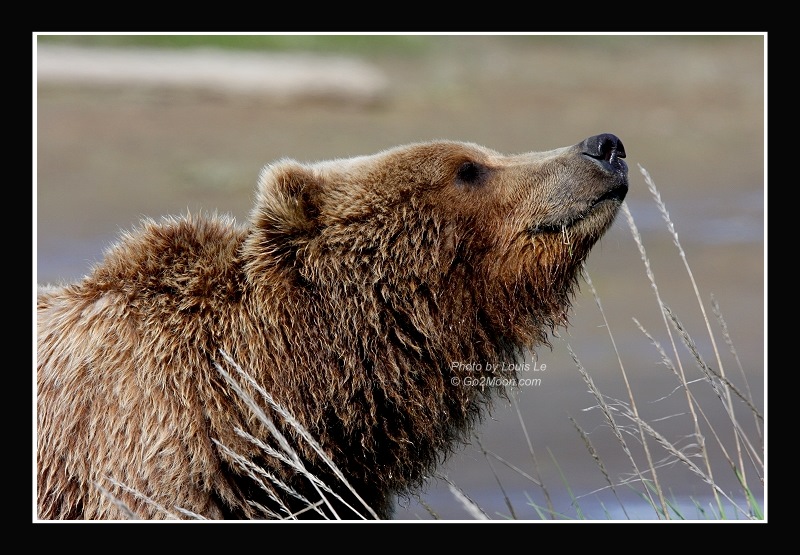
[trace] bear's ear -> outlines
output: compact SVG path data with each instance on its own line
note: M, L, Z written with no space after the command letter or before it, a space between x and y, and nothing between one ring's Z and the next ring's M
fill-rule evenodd
M315 233L318 226L319 212L319 194L321 189L319 180L310 168L292 160L285 160L264 168L259 177L256 201L251 217L251 223L264 234L262 238L272 238L282 241L306 238Z

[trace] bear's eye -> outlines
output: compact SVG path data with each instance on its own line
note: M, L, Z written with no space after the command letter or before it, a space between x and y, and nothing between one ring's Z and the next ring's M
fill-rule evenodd
M461 164L458 169L456 176L457 182L467 185L476 185L483 181L486 171L486 169L481 165L471 161L468 161Z

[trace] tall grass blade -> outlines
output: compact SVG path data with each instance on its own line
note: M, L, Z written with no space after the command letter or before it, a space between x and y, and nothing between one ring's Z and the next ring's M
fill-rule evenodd
M516 396L512 395L511 398L512 404L518 417L526 441L533 465L533 469L536 475L536 480L534 480L540 487L543 493L547 507L552 515L555 511L551 497L541 477L540 470L531 439L520 410Z
M697 413L699 409L695 400L690 390L683 366L666 312L666 308L661 296L642 240L632 215L626 203L622 203L622 210L625 215L633 237L636 243L645 267L646 274L653 290L674 355L675 365L668 364L677 378L685 393L690 414L692 418L695 438L700 448L700 452L705 464L707 473L712 476L712 468L705 442L705 438L701 431ZM712 491L717 503L721 508L721 501L716 492ZM675 232L672 222L668 220L668 226L671 232ZM666 361L670 360L663 351L659 348L662 353L662 359Z
M572 416L568 417L578 432L584 444L595 462L599 468L621 508L626 518L630 519L624 505L621 500L608 472L602 460L589 439L588 434L583 430Z
M275 402L271 395L258 384L225 352L220 349L220 353L229 365L233 367L244 380L266 400L271 409L278 413L284 420L293 427L331 469L336 477L341 481L374 519L378 519L377 514L348 482L341 471L324 452L319 444L303 426L289 413L282 406ZM293 466L307 476L333 515L338 516L334 509L320 489L321 482L310 473L306 471L301 459L272 421L254 400L247 394L236 380L216 362L217 370L267 427L276 439L281 447L293 462ZM365 518L361 513L340 497L336 497L361 518ZM332 488L326 488L330 493Z
M517 518L512 504L495 470L487 451L483 446L478 435L475 439L479 448L484 455L497 484L503 496L505 503L509 510L512 520Z
M711 298L712 309L722 330L723 337L739 369L747 394L747 400L748 406L754 407L752 392L750 388L749 381L744 370L740 359L734 345L728 329L727 323L723 317L718 303L712 293ZM763 418L758 411L754 411L754 423L759 437L763 442L763 437L761 427L761 422Z
M590 287L597 305L601 314L614 350L618 359L618 363L625 386L628 394L631 410L638 416L638 411L628 377L626 372L610 326L596 290L590 277L587 271L585 278ZM640 428L639 435L648 465L652 475L656 493L663 508L666 518L669 518L666 502L661 488L659 482L656 470L649 448L646 438Z
M690 267L685 253L681 245L676 231L665 205L661 199L660 193L650 175L643 167L639 166L640 170L657 205L668 227L688 275L706 326L707 331L716 359L721 376L725 378L725 370L711 325L695 279ZM724 390L725 399L728 406L728 413L734 428L739 429L733 407L730 389L725 385ZM734 439L738 460L738 467L743 468L742 452L738 433L734 433Z
M606 402L603 396L595 385L593 380L581 363L569 344L567 344L567 348L590 391L597 401L597 406L601 411L606 420L610 426L613 433L631 464L633 468L635 476L642 481L644 480L637 463L624 438L622 430L613 415L613 410ZM650 497L650 504L655 506L655 501ZM645 489L646 495L650 495L649 491Z
M489 516L471 499L457 486L448 478L444 475L440 475L440 478L446 482L453 496L457 499L472 517L478 520L490 520Z
M573 492L566 477L551 450L548 447L547 450L554 464L558 471L562 481L566 489L571 500L571 503L576 512L577 517L582 520L586 520L587 518L583 511L577 498Z

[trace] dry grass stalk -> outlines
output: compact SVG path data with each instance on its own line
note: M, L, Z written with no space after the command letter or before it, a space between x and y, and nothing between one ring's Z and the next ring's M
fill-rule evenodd
M698 416L698 409L696 401L691 393L683 366L665 309L665 305L661 298L652 268L637 227L627 205L623 203L622 210L626 217L630 230L639 250L647 275L656 298L666 331L670 340L676 365L672 364L664 351L659 347L663 360L670 361L668 365L673 371L685 393L690 414L692 418L695 438L700 448L700 453L705 463L707 473L712 476L712 466L705 443L705 438L701 431ZM670 231L674 233L674 226L669 218L667 222ZM721 505L719 496L713 491L717 505ZM676 233L672 237L677 238ZM660 201L660 194L657 200Z
M623 429L617 422L613 414L616 411L606 402L604 397L594 383L593 379L589 375L572 349L571 346L567 345L568 350L590 391L598 403L596 407L600 409L607 422L608 422L615 437L620 444L624 452L628 458L633 468L635 475L643 484L645 480L633 455L628 446L627 442L623 436ZM645 488L644 494L648 497L652 506L656 508L656 504L651 495L649 489Z
M728 346L731 353L738 366L747 394L747 400L749 400L749 406L753 406L752 401L753 397L748 380L737 352L730 335L726 321L723 317L719 306L712 293L711 300L712 310L721 328L724 340ZM761 424L763 417L756 410L754 413L755 426L759 437L763 443L763 437L761 428Z
M662 435L646 422L631 412L622 413L632 420L636 420L638 425L643 429L661 445L666 450L682 462L693 472L709 485L723 497L746 518L752 518L750 514L739 505L685 454L671 443Z
M616 345L610 325L607 319L598 295L590 277L587 272L585 278L590 287L596 303L601 314L615 353L617 357L619 366L628 395L631 409L638 418L638 411L633 394L622 359ZM667 503L660 485L649 447L644 435L641 430L639 435L652 476L654 486L661 505L664 512L665 518L670 519Z
M478 435L474 438L479 448L486 458L488 464L498 486L503 496L505 503L509 510L512 519L517 519L516 513L510 500L495 470L490 458L487 450L483 446Z
M143 501L166 515L170 519L178 519L178 516L147 496L136 490L124 484L109 476L105 477L111 484ZM95 484L103 493L109 496L110 500L118 506L123 508L123 511L133 519L140 518L132 511L120 500L99 484ZM183 511L181 512L189 513L189 511Z
M584 431L573 417L569 416L571 422L578 432L584 444L603 475L617 501L626 517L629 518L627 511L619 496L611 478L602 460L589 439L588 434Z
M454 497L459 501L470 515L477 520L489 520L488 516L478 505L447 477L443 475L438 476L445 481Z
M709 338L711 342L721 376L725 379L725 370L711 325L695 279L690 267L684 250L681 245L676 231L665 205L662 200L659 192L649 173L643 167L639 166L640 170L651 193L668 227L688 275L704 320ZM725 398L730 416L735 429L738 428L732 402L730 389L726 386L724 392ZM735 433L734 438L738 459L738 464L745 483L744 474L744 467L739 433Z
M667 313L685 344L695 358L698 368L702 371L711 387L720 400L734 428L735 437L745 444L749 453L757 459L759 466L763 465L761 458L735 417L733 406L728 402L730 398L729 394L731 390L735 391L745 402L757 417L761 416L754 406L735 389L726 378L714 370L705 362L696 345L682 324L669 308L665 307ZM736 444L739 457L739 464L736 468L742 469L741 445L738 440Z
M254 413L268 428L280 445L288 459L281 459L291 461L291 466L308 478L333 515L338 515L328 500L321 489L327 491L335 496L350 509L362 518L366 518L357 510L335 493L312 474L306 470L301 459L263 410L230 374L217 363L215 363L218 372L223 376L233 389L248 405ZM335 475L363 505L365 510L374 518L378 518L376 513L368 505L348 482L343 474L328 456L324 452L319 444L299 422L272 398L266 390L258 384L224 351L219 351L228 364L232 366L243 379L266 400L271 409L275 410L318 454L321 458L333 471Z
M267 509L261 511L269 518L288 518L291 512L275 493L274 490L266 485L262 478L266 478L270 482L274 484L308 506L312 506L312 503L283 482L242 456L215 440L214 443L252 479L268 496L271 500L277 504L286 517L280 515L271 510ZM319 513L324 516L323 511Z
M539 466L528 430L523 419L516 396L511 395L511 400L518 418L527 443L529 453L531 457L535 474L536 474L536 479L530 478L542 489L547 507L551 514L555 514L555 508L549 493L541 477ZM521 473L525 476L528 474Z

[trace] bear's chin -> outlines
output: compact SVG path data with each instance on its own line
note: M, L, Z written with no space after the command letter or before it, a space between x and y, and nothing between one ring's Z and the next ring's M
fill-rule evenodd
M622 198L601 198L585 212L553 223L541 223L530 226L528 230L531 237L534 241L543 241L549 243L556 242L564 244L576 243L582 245L586 252L581 254L586 256L595 243L604 235L614 222L622 203Z

